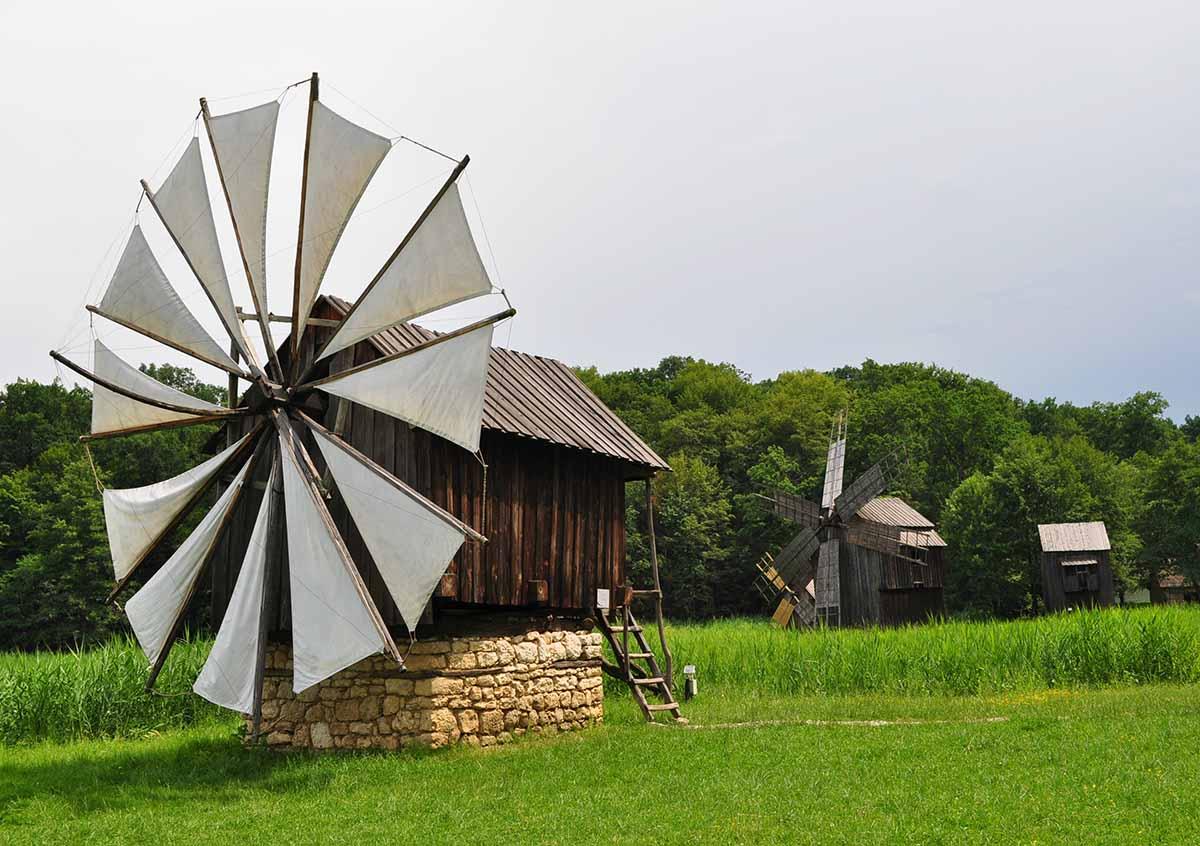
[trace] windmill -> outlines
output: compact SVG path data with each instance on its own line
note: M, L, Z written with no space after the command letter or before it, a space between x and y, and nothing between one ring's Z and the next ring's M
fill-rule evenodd
M90 440L213 422L238 422L244 435L213 457L178 476L141 488L103 491L103 504L116 581L110 600L119 596L220 478L233 478L184 542L123 606L150 666L147 690L154 686L214 552L240 500L263 478L265 488L226 615L193 690L221 706L260 717L271 559L286 551L292 620L293 688L298 693L368 656L383 653L402 665L402 658L326 506L329 484L335 485L410 633L439 580L463 542L485 542L481 534L436 505L315 420L322 393L367 406L478 453L485 384L494 325L516 313L510 308L389 355L323 376L330 356L375 333L435 310L494 292L467 222L457 183L469 159L458 160L444 183L323 344L307 351L301 341L325 273L345 226L378 167L400 138L389 139L356 125L320 102L315 74L285 91L307 84L309 92L288 345L277 351L268 326L266 243L268 187L281 99L243 110L214 116L201 98L195 135L165 180L156 187L141 181L145 198L206 295L233 347L230 354L214 340L184 303L135 223L104 295L88 311L251 383L241 406L226 408L191 397L142 373L95 337L92 370L53 350L50 356L94 384ZM201 121L230 218L253 310L267 353L263 361L245 337L216 232L198 129Z
M922 565L926 562L925 550L936 534L908 531L871 520L854 520L861 510L894 483L906 459L902 448L893 452L842 489L846 444L846 415L844 411L837 414L832 425L820 505L793 494L776 491L768 498L776 514L800 525L802 529L774 556L766 554L758 564L755 586L766 601L775 605L774 620L781 625L838 625L842 623L841 605L844 546L849 544Z

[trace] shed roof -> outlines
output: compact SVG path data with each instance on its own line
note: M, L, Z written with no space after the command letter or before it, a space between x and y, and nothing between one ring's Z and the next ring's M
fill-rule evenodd
M1100 521L1092 522L1048 524L1038 524L1042 551L1047 552L1067 552L1104 551L1112 549L1104 523Z
M855 518L902 529L899 541L905 545L922 548L945 547L947 544L934 528L935 524L902 499L898 497L885 496L872 499L856 513Z
M660 457L584 384L568 366L554 359L493 346L485 392L482 425L486 429L574 448L626 461L651 470L670 469L666 462ZM395 353L436 337L439 333L410 322L383 331L366 339L382 356ZM342 316L350 309L350 302L325 294L324 299Z

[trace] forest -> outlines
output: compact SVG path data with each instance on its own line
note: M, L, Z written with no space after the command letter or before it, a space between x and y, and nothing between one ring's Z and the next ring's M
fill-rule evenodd
M758 557L784 542L794 529L769 513L761 496L779 488L817 499L832 416L848 409L847 481L900 445L909 457L896 490L936 523L950 545L946 613L961 618L1013 618L1038 611L1037 523L1101 519L1108 525L1119 589L1132 591L1166 563L1200 579L1200 416L1173 422L1164 396L1142 391L1125 400L1080 406L1051 399L1020 400L989 381L926 364L863 364L827 372L791 371L758 382L732 365L671 356L652 368L605 373L580 367L578 375L672 466L655 481L656 538L669 615L697 619L761 613L761 601L750 586ZM109 637L125 628L120 611L103 602L112 581L99 489L103 486L130 487L158 481L200 462L212 447L213 426L194 426L81 445L77 437L88 430L91 393L81 388L19 380L0 392L0 649L67 648ZM642 496L632 490L626 501L630 574L643 581L650 567ZM222 402L224 389L202 383L189 369L150 364L141 369L161 381L209 401ZM193 627L208 628L203 601ZM179 528L181 539L197 518Z

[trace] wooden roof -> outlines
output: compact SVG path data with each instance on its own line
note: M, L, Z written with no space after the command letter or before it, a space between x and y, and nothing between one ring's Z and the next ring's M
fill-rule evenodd
M910 546L923 548L944 547L948 545L934 528L935 524L901 498L885 496L872 499L856 513L855 518L902 529L899 542Z
M482 428L522 437L526 437L622 460L653 471L670 469L666 462L660 457L585 385L568 366L554 359L493 347L491 356L483 410ZM415 324L409 323L387 329L365 340L382 355L392 354L436 337L438 333ZM351 305L340 297L322 296L338 314L345 314Z
M1091 522L1048 524L1038 524L1042 552L1086 552L1111 550L1111 547L1104 522Z

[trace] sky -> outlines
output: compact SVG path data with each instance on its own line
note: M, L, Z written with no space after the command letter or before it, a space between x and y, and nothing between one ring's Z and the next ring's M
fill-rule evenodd
M656 3L208 3L9 3L0 12L3 306L0 310L0 382L57 375L47 350L62 349L86 365L92 330L130 361L187 361L112 326L90 326L81 305L98 301L133 222L142 177L157 186L192 135L200 95L219 113L283 97L271 186L268 272L272 311L290 309L306 87L286 87L319 70L324 103L385 136L407 135L453 155L471 154L463 198L485 262L519 313L496 333L499 344L605 370L653 366L667 354L731 362L758 379L801 368L827 369L864 360L930 362L990 379L1019 396L1085 403L1120 400L1141 389L1163 393L1176 420L1200 412L1197 365L1200 139L1200 8L1191 2L1022 2ZM353 299L373 276L452 166L446 160L401 142L365 194L329 269L323 291ZM216 337L219 325L145 204L137 216L172 282ZM424 322L443 329L504 307L495 296ZM237 282L232 230L218 220L238 304L250 306L248 290ZM223 374L201 364L198 374L219 383Z

